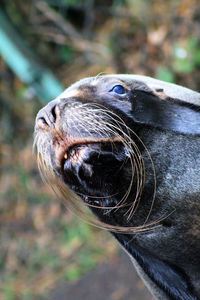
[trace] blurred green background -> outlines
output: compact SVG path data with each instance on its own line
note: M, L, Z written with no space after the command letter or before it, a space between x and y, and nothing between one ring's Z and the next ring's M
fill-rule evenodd
M117 253L116 244L108 234L81 222L69 213L41 181L32 151L34 120L36 114L41 107L71 83L86 76L95 76L100 73L138 73L181 84L196 90L200 90L200 2L196 0L123 0L47 0L41 1L1 0L0 9L0 29L6 36L0 35L0 205L0 299L10 300L15 299L32 299L42 295L46 296L59 280L74 280L80 278L82 274L107 258L113 259ZM19 62L19 58L12 47L16 46L28 65L23 74ZM11 46L7 46L5 36L11 40ZM17 62L20 67L17 72ZM10 26L15 29L10 31Z

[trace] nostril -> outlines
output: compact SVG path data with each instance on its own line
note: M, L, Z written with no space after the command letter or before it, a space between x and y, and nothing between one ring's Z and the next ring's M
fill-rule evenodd
M41 117L37 119L37 123L38 121L39 123L44 125L48 125L48 124L45 118L43 117Z
M39 117L36 119L36 123L37 127L41 128L42 129L46 129L50 127L50 126L47 121L45 117Z
M36 118L36 122L38 126L42 129L48 130L48 128L54 128L55 126L56 120L59 114L59 110L57 104L58 102L54 100L55 101L52 101L46 106L40 110Z
M56 105L54 105L51 110L51 113L53 117L53 121L55 124L57 116L56 113Z

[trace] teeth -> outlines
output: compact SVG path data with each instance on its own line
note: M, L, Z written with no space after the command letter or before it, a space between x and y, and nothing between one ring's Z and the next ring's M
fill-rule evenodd
M66 152L64 155L64 157L67 161L68 156Z

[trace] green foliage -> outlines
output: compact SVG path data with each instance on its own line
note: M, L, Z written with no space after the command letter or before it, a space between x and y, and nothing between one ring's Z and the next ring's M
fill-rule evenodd
M199 65L200 67L200 46L197 40L193 37L189 37L181 43L175 43L172 47L172 52L171 63L170 61L168 62L169 66L167 67L163 66L159 66L156 71L156 76L158 79L170 82L175 82L175 79L176 75L191 74Z
M157 70L156 74L156 78L159 78L157 79L165 81L170 82L174 82L174 76L173 72L171 72L168 68L160 66Z
M59 50L60 59L61 58L63 63L71 62L69 61L72 60L74 57L74 52L72 48L66 46L62 46Z
M72 265L72 266L68 268L66 272L63 276L63 279L70 280L75 280L79 279L82 274L82 270L81 270L80 266L76 266Z
M197 40L193 38L188 38L183 45L179 44L175 44L173 48L173 63L172 61L174 72L179 73L192 73L196 65L196 57L198 57L198 53L200 49L198 45Z
M14 300L15 298L14 290L13 288L13 284L15 279L13 275L9 275L8 277L7 275L6 281L4 283L2 290L3 290L4 300Z
M84 3L84 0L62 0L62 2L68 5L73 4L73 5L77 4Z

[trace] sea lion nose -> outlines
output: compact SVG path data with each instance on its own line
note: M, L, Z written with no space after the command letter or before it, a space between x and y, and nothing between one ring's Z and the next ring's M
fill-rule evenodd
M58 102L57 100L52 100L54 101L49 102L46 106L39 111L36 117L36 127L42 128L43 129L54 128L59 111L58 104L57 106Z

